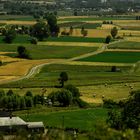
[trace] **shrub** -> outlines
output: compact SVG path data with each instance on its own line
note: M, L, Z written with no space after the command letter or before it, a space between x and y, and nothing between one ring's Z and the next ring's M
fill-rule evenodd
M35 46L38 42L39 41L35 38L33 38L30 40L31 44L35 44Z
M20 46L18 48L17 47L18 57L23 58L29 59L29 57L30 59L29 54L24 46Z
M2 64L3 64L1 60L0 61L0 66L2 66Z
M78 88L72 85L65 85L67 86L63 87L71 92L73 97L80 97L80 93Z
M73 101L73 103L77 105L81 108L86 108L90 105L84 101L83 100L79 98L75 98Z
M58 94L57 99L59 103L63 106L69 106L72 102L73 96L72 98L72 93L69 91L65 89L64 89L58 92Z
M118 104L112 100L110 99L104 99L103 102L103 106L107 108L113 108L118 106Z
M117 67L116 66L112 66L111 71L112 72L116 72L117 71Z
M109 34L106 38L105 43L109 44L111 40L111 36Z

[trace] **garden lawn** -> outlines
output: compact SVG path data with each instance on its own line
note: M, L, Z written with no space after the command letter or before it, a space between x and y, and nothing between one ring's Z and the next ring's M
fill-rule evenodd
M108 52L105 52L95 55L85 58L78 60L81 61L96 62L106 62L121 63L137 63L135 62L140 61L140 52L126 52L128 51L124 52L115 51L111 52L107 51Z
M27 121L28 118L28 121L43 121L46 127L51 127L62 128L63 121L64 119L64 128L75 128L81 130L93 130L95 125L101 123L105 123L105 121L107 117L107 110L102 108L97 108L93 109L90 109L80 110L60 112L47 113L45 112L33 114L29 114L27 118L27 115L21 115L22 118Z

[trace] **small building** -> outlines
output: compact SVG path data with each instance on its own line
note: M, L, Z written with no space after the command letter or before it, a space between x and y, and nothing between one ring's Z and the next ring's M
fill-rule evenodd
M30 133L34 132L37 133L44 133L44 129L45 129L43 122L26 122L22 119L19 117L0 117L0 132L8 134L15 133L20 130L24 130Z
M27 122L28 130L28 132L33 133L31 132L40 133L44 133L44 126L43 122Z

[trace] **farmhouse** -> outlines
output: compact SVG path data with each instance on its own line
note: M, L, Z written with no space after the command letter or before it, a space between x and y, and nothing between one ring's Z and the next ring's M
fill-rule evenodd
M5 133L5 132L8 133L12 133L16 132L20 130L25 130L29 132L30 133L34 132L39 133L44 133L44 126L43 122L26 122L19 117L0 117L0 132Z

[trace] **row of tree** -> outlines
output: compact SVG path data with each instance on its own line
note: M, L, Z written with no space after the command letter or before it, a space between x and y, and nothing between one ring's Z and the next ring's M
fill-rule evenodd
M51 14L50 14L48 15L47 15L45 19L46 19L46 21L42 20L39 20L35 25L31 26L28 27L24 26L19 27L18 25L6 26L0 29L0 32L4 38L3 40L7 43L12 43L12 42L15 38L17 34L25 34L29 35L33 38L34 37L41 41L45 38L48 38L50 36L58 36L59 30L60 30L58 25L57 24L57 19L55 15ZM32 38L31 43L36 44L36 42L34 38L33 40Z
M42 95L37 95L33 96L31 92L29 91L28 90L24 96L21 96L16 94L11 90L9 90L9 91L5 93L4 91L0 91L0 108L6 110L21 110L31 108L34 106L38 105L36 104L42 104L43 106L44 102L44 96Z

